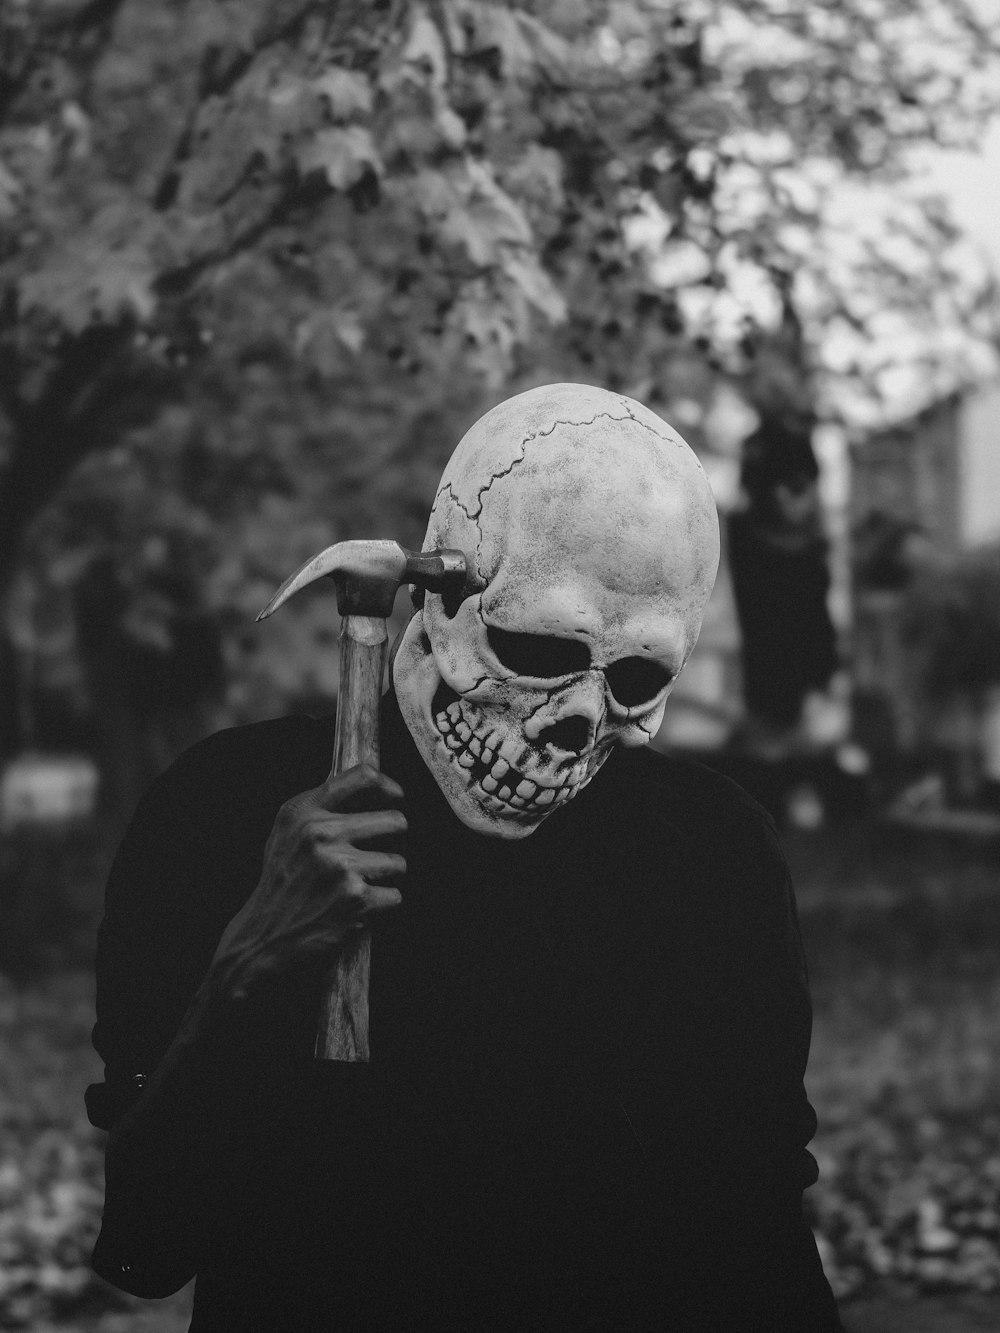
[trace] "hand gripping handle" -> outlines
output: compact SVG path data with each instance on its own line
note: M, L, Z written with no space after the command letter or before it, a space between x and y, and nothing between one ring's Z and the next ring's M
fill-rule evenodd
M461 591L466 582L467 562L463 551L445 549L428 552L409 551L392 540L338 542L309 560L284 582L257 618L263 620L305 585L329 576L336 586L338 607L342 617L340 636L340 682L332 770L334 775L363 761L380 766L378 716L387 646L386 618L390 615L399 585L409 583L430 591ZM341 947L323 997L315 1048L316 1058L354 1062L370 1060L368 1003L371 935L365 928L350 936Z

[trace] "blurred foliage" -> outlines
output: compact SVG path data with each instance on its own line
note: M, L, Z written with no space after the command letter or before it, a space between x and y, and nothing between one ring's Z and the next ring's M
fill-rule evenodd
M997 1114L1000 1042L995 1016L1000 997L1000 922L992 854L988 848L978 857L942 856L940 848L919 841L884 862L864 855L849 869L828 857L825 889L803 917L816 1018L807 1086L821 1123L813 1149L820 1167L820 1183L806 1195L808 1214L820 1237L825 1267L838 1297L872 1294L881 1287L914 1295L968 1291L1000 1293L1000 1118Z
M895 1110L889 1097L882 1106L870 1109L861 1124L843 1125L825 1138L820 1160L824 1184L809 1201L810 1221L818 1233L823 1262L837 1298L870 1293L886 1282L915 1295L954 1291L1000 1292L1000 1117L979 1112L947 1115L912 1115Z
M83 1085L93 1077L94 1059L88 1043L93 1004L92 985L80 974L48 987L26 992L0 980L0 1033L4 1054L0 1076L0 1114L3 1124L3 1146L0 1161L0 1328L32 1328L42 1317L68 1317L96 1301L106 1306L110 1299L90 1269L89 1260L103 1205L103 1155L101 1137L87 1125L82 1099Z
M0 974L20 982L46 969L88 966L91 962L108 864L93 828L77 821L54 832L51 828L5 829L0 845Z
M973 1292L1000 1293L1000 1034L996 1018L1000 997L1000 902L996 896L995 844L956 846L931 837L885 840L866 824L840 823L818 834L786 839L810 972L815 1027L805 1085L820 1122L812 1150L820 1166L820 1181L804 1196L829 1278L838 1297ZM853 1327L846 1305L843 1322Z
M216 626L232 684L216 716L238 720L331 693L329 674L302 645L330 632L314 602L252 634L252 617L278 581L318 547L340 538L384 533L418 544L439 469L468 422L506 393L551 379L592 379L666 409L726 374L758 405L795 417L836 414L844 386L863 377L861 364L826 347L832 332L871 344L888 309L988 337L987 285L962 269L960 240L943 206L899 207L843 251L829 223L828 198L842 179L893 179L914 143L970 144L996 103L997 41L966 0L843 0L835 5L716 0L566 0L501 5L484 0L159 0L7 0L0 17L0 573L9 648L1 700L54 689L80 717L94 714L99 688L124 667L79 651L80 584L96 568L110 569L121 640L170 657L179 586L187 618ZM7 716L6 731L32 734L31 719Z

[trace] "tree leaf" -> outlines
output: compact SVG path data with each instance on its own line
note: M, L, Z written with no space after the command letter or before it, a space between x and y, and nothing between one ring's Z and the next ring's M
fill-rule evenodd
M403 61L410 66L417 66L428 75L432 86L440 88L444 86L447 75L447 58L445 45L441 33L423 5L413 5L412 21L402 56Z
M497 262L504 246L529 246L532 240L532 230L524 212L496 182L481 163L469 162L466 177L462 185L465 198L462 204L449 210L441 221L440 232L445 241L463 246L474 264L485 265Z
M374 102L374 91L369 81L360 72L337 66L331 66L312 82L312 88L328 102L333 120L344 121L368 115L372 110Z
M356 125L346 127L326 128L319 131L297 150L296 159L300 173L305 177L313 172L322 172L331 186L336 190L345 191L357 182L369 170L381 173L382 165L370 132L366 127Z
M502 270L514 283L532 307L546 318L550 324L564 323L568 314L567 300L542 266L531 257L508 253L503 256L501 263Z

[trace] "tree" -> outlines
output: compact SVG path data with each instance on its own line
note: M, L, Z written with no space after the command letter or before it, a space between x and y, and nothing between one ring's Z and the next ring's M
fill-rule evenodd
M860 368L832 362L824 337L834 325L866 336L887 310L933 300L936 321L978 318L991 333L982 285L942 283L956 235L942 210L897 217L831 270L824 210L836 180L898 175L912 142L967 142L995 103L996 43L965 0L848 0L835 4L693 0L680 8L648 0L565 0L544 4L449 0L326 3L322 0L13 0L0 15L0 289L0 569L8 594L17 570L71 587L99 553L124 572L127 612L153 638L165 631L143 573L167 549L192 551L209 609L226 621L320 540L361 531L365 522L416 537L433 478L462 425L498 396L541 378L593 378L664 405L698 377L724 371L780 411L830 412L839 399L830 386Z

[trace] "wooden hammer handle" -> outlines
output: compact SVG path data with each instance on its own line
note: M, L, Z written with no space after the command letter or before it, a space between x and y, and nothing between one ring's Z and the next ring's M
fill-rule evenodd
M387 643L385 619L351 614L342 618L340 633L340 679L332 770L335 775L364 761L379 766L379 709ZM316 1058L366 1063L370 1058L368 1002L371 934L366 928L349 937L341 949L322 1004L315 1049Z

